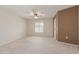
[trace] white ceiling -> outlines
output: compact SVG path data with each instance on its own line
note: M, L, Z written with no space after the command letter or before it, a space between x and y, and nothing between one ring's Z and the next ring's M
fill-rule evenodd
M40 12L46 15L45 17L53 17L56 13L59 9L60 10L74 6L75 5L3 5L5 6L0 6L0 8L5 8L10 11L12 11L19 15L20 16L24 17L25 18L31 18L28 16L30 12L34 9L36 9Z

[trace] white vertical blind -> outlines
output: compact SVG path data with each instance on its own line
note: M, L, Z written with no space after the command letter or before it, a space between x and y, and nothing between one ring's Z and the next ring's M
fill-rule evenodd
M35 24L35 32L43 32L44 27L44 23L42 22L38 22L36 23Z

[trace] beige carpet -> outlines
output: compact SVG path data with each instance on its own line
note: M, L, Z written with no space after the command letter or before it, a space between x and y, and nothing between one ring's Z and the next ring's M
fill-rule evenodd
M17 40L8 44L4 45L0 47L0 53L1 53L8 54L6 53L13 54L47 54L60 53L79 53L79 46L71 44L63 43L64 42L59 42L53 38L41 37L28 37L23 39Z

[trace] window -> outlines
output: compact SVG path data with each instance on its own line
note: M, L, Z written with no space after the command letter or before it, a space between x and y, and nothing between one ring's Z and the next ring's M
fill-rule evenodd
M35 32L43 32L44 23L42 22L39 22L35 23Z

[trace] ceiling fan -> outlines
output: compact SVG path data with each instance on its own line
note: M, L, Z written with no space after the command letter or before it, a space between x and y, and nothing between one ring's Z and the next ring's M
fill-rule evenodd
M45 16L46 15L42 13L36 9L34 9L30 12L30 16L33 16L34 19L37 19Z

